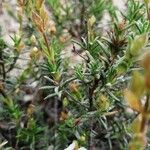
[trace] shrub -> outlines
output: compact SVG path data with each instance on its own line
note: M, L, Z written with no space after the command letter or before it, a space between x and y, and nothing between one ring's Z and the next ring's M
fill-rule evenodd
M142 1L126 0L127 7L125 12L117 9L112 1L96 0L80 0L63 2L59 0L40 0L34 1L18 0L18 13L16 17L20 25L18 33L11 37L13 45L9 45L3 39L3 37L0 38L0 72L1 76L0 83L0 97L1 101L0 112L0 129L1 142L0 147L7 149L56 149L60 150L65 149L81 149L85 148L90 149L125 149L149 149L149 132L148 128L149 118L149 90L150 86L149 77L149 58L150 54L149 45L149 1ZM28 60L26 65L20 69L19 73L17 77L13 71L17 68L17 63L27 50ZM110 20L107 24L107 30L103 26L103 17L106 13L110 16Z

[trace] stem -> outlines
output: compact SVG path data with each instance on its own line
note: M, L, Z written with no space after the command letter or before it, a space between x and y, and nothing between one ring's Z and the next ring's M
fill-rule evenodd
M150 16L149 11L148 4L146 4L146 8L147 16L148 20L150 20Z
M4 91L5 90L0 89L0 94L6 99L8 99L8 97Z
M2 8L3 6L2 5L2 1L0 1L0 14L4 13L3 12Z
M85 109L89 109L85 106L87 105L82 104L79 100L77 100L66 90L65 89L65 93L71 98L68 100L79 105L80 106L81 106Z
M94 81L92 88L89 88L89 100L90 106L89 107L89 111L92 111L93 109L93 94L98 85L99 81L100 80L95 78Z
M43 33L43 36L46 46L48 50L49 54L51 54L51 50L50 50L47 38L45 33L43 31L42 35Z
M90 120L89 129L89 137L88 142L89 146L88 144L88 150L92 150L93 148L93 140L92 136L93 122L93 116Z
M80 3L82 4L80 15L81 13L80 17L81 15L80 20L80 26L81 32L80 31L81 36L84 32L83 29L84 31L84 24L85 10L85 5L84 0ZM83 33L82 34L82 32L83 32Z
M89 88L89 101L90 105L89 108L89 112L93 110L93 94L96 88L98 87L99 79L96 79L95 77L94 82L92 88ZM93 122L93 117L90 117L92 118L88 121L90 121L89 126L89 134L88 145L88 149L90 150L94 149L92 148L93 146L93 140L92 136Z
M54 120L54 127L55 125L54 132L54 149L55 149L57 144L56 137L57 131L58 117L58 101L55 97L54 108L55 117Z
M13 62L11 63L9 69L5 72L8 73L9 72L14 68L17 61L19 57L19 54L17 54L16 58L15 56Z
M5 66L3 60L1 61L0 59L0 64L2 68L2 72L3 80L5 80L6 76Z
M149 107L150 102L150 98L149 94L147 94L146 101L144 107L144 111L142 116L141 129L140 128L141 133L145 133L148 122L148 120L147 116L144 116L147 114Z
M87 62L88 60L79 53L76 49L73 43L73 52L74 52Z
M4 62L2 65L3 75L3 76L4 81L6 77L5 68Z

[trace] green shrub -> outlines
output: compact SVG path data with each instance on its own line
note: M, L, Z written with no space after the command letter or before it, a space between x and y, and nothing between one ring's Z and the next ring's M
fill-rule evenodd
M96 0L76 0L72 0L63 2L59 0L39 0L33 1L17 0L18 8L17 20L20 26L18 33L11 37L13 45L8 45L3 39L3 37L0 38L0 106L0 138L3 137L1 141L0 148L9 149L34 149L38 150L53 149L63 150L72 146L76 149L84 148L91 149L128 149L135 150L149 149L149 132L148 128L149 118L149 87L150 89L149 72L150 67L149 36L150 25L149 22L149 1L142 2L134 0L127 0L127 7L125 12L117 9L114 5L112 1ZM17 67L17 63L26 51L28 52L28 63L20 69L18 76L13 72ZM111 17L107 24L108 31L102 26L105 12Z

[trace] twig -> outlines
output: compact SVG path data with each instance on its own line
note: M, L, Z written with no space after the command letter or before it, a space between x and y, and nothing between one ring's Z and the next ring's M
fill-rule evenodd
M89 96L88 94L90 106L89 107L89 112L93 110L93 94L96 88L98 87L99 79L96 79L95 77L94 82L92 88L89 88L89 94L88 92ZM91 150L93 146L92 130L93 128L93 117L91 117L89 125L89 132L88 145L88 149Z
M3 61L4 60L0 61L1 67L2 65L2 71L3 79L4 81L6 77L5 66L5 65Z
M148 120L145 115L148 111L150 102L150 98L149 94L147 94L146 99L146 101L144 107L144 113L143 111L144 115L142 115L141 130L140 128L141 133L145 133L146 128L148 123Z
M43 31L43 36L46 46L48 50L49 54L51 54L51 53L48 42L47 38L45 33Z
M86 109L87 109L89 108L84 105L78 100L76 100L66 89L65 93L71 98L70 102L71 101L78 104L79 105L85 108Z
M5 72L8 73L9 72L14 68L19 56L19 55L15 57L14 58L13 63L11 63L9 69Z
M8 99L8 97L3 89L0 89L0 92L2 96L6 99Z
M79 53L76 49L73 43L73 52L75 52L77 54L87 62L88 60Z

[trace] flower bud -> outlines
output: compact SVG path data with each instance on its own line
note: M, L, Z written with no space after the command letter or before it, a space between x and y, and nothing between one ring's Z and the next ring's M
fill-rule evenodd
M30 56L30 58L36 60L40 58L40 51L36 48L38 47L34 47L31 51Z
M50 30L49 30L52 35L55 35L56 33L56 29L55 25L51 26L50 25Z
M36 38L33 34L30 38L30 40L32 44L36 44Z

